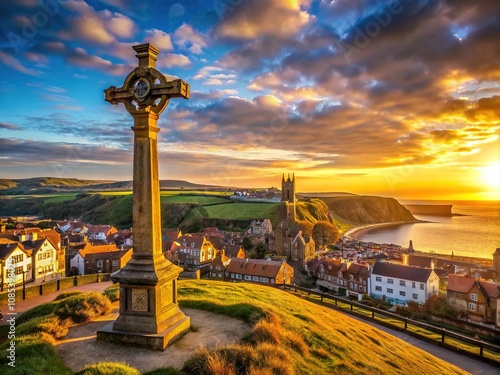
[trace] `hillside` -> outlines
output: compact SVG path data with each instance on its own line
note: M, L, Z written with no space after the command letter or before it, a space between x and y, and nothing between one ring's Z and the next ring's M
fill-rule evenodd
M341 196L337 197L322 197L321 200L325 202L332 215L337 219L354 225L373 224L387 222L410 221L416 221L415 217L403 206L395 198L390 198L374 196Z
M164 368L145 373L145 375L161 374L190 375L250 375L277 374L281 375L358 374L465 374L467 373L399 339L343 314L300 298L279 289L246 283L229 283L201 280L179 280L179 307L208 311L219 314L222 321L226 316L242 320L250 325L252 331L238 343L227 346L218 345L210 349L201 348L194 352L180 369ZM5 366L7 373L48 373L68 375L72 373L60 359L54 347L55 342L47 328L36 329L49 320L55 326L54 310L66 301L59 299L52 308L50 304L38 309L38 317L18 327L16 360L20 368L15 370ZM127 374L133 374L134 355L131 351L127 358L113 359L129 364ZM117 367L102 365L110 373L126 373L116 371ZM8 360L6 356L1 356L0 364L4 365ZM4 343L0 348L4 352L10 343ZM182 345L182 340L189 339L189 334L174 345ZM43 333L35 332L46 329ZM168 356L168 348L164 353Z
M132 191L132 181L111 181L89 180L83 180L71 178L37 177L38 178L20 179L0 179L0 195L16 195L39 194L64 193L80 193L92 191ZM182 180L160 180L160 189L201 189L219 191L226 191L228 187L198 184Z

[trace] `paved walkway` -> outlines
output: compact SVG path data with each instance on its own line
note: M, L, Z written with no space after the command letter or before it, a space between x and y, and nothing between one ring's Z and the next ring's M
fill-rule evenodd
M54 299L59 295L71 291L79 291L83 292L98 291L103 291L107 288L113 284L110 280L105 282L93 283L76 286L72 287L62 290L54 292L49 293L45 295L32 298L15 302L15 311L9 311L9 307L6 305L0 305L0 310L3 314L3 318L0 322L0 326L3 325L7 325L8 313L16 313L19 315L24 312L43 303L50 302Z

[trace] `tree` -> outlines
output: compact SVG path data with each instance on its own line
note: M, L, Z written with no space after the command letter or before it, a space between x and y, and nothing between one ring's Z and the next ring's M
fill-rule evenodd
M338 228L333 224L327 221L318 221L314 226L312 232L312 236L316 244L316 249L324 248L327 244L335 244L338 240L340 238L340 234Z
M244 237L242 243L242 245L243 249L247 252L254 248L252 240L248 237Z
M296 224L296 232L302 231L303 235L311 235L313 230L314 224L307 221L297 221Z
M256 258L258 259L262 259L265 257L266 247L264 243L262 242L258 242L254 249L254 250L256 254Z

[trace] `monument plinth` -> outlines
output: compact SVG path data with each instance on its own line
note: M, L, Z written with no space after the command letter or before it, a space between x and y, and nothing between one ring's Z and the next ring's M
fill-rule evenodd
M105 90L105 100L115 105L122 103L134 119L134 150L133 173L133 226L134 240L132 257L125 267L111 275L111 281L120 283L120 315L116 320L97 332L97 340L136 344L162 350L170 343L190 329L190 319L178 308L177 293L177 280L182 269L165 259L162 252L161 214L157 148L157 135L160 129L156 126L159 116L167 106L170 98L177 97L189 98L189 85L181 80L167 81L164 75L155 69L155 60L159 50L151 44L133 45L139 64L126 78L122 87L118 88L113 86Z

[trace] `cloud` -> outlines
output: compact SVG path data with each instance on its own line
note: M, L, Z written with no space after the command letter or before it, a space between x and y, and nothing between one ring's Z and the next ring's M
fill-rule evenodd
M151 43L160 49L160 51L169 51L173 50L173 47L170 35L162 30L156 29L145 30L145 36L142 43Z
M236 6L231 11L226 13L218 26L214 29L217 36L239 40L250 40L261 37L288 37L295 34L311 20L311 15L301 9L301 2L297 0L272 0L266 1L265 5L259 1L255 0L248 0Z
M14 124L7 123L3 122L0 122L0 129L15 130L20 130L20 127Z
M166 54L162 54L158 56L157 65L159 67L166 67L168 68L176 66L186 66L191 65L191 61L185 55L179 54L168 53Z
M188 24L185 23L177 29L174 34L174 40L177 45L182 48L187 48L191 53L196 54L201 54L203 48L207 47L207 44L203 35L195 30Z
M18 60L14 57L0 50L0 61L6 66L12 69L31 76L40 76L40 72L26 67Z
M69 0L63 6L72 13L66 19L66 26L57 33L61 39L70 41L77 40L81 40L86 42L107 45L115 43L118 38L127 38L132 37L136 27L133 21L125 15L116 12L112 12L106 9L98 11L84 1L79 1Z

